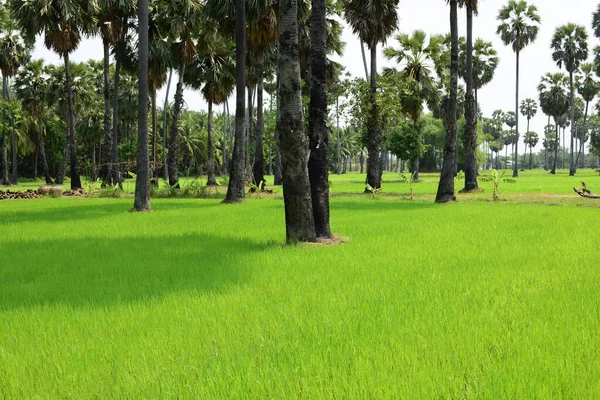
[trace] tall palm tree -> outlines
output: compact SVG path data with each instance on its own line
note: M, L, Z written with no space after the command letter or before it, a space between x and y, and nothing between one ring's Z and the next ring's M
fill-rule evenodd
M554 148L555 153L553 167L550 174L555 174L557 165L559 141L559 118L567 113L569 108L569 98L567 94L568 81L568 77L561 73L547 73L542 79L538 87L541 108L544 113L553 117L555 121L556 135L557 144Z
M150 162L148 152L148 72L149 46L149 13L148 0L138 0L138 65L139 69L138 74L139 85L138 110L138 134L137 157L137 171L135 193L135 198L133 211L151 211L150 194Z
M400 0L344 0L343 4L345 17L353 31L367 46L371 52L370 80L371 94L371 107L369 119L367 123L367 145L368 151L367 174L367 184L373 189L379 189L381 185L381 173L380 158L382 131L378 107L376 103L377 81L377 44L384 42L397 29L398 23L397 7Z
M520 53L526 46L534 42L537 38L541 22L536 5L529 5L525 0L510 0L507 6L502 8L497 18L500 22L497 31L505 45L511 45L516 55L516 88L515 103L516 129L515 133L517 137L516 151L518 154L519 120L518 122L519 110L519 71ZM518 177L518 160L515 160L513 172L513 177Z
M530 171L532 168L532 148L536 146L539 140L539 135L535 132L531 131L527 130L529 131L524 135L524 144L530 148L529 167ZM525 150L525 154L526 156L526 152Z
M450 25L451 29L450 62L450 81L449 96L442 101L442 107L444 114L443 118L445 127L447 132L444 145L442 169L435 201L437 203L446 203L455 200L454 179L455 174L457 138L458 134L457 123L457 102L459 68L458 64L459 58L458 27L458 0L448 0L450 7Z
M74 123L74 110L70 63L70 55L79 45L82 35L87 34L93 31L95 10L97 5L95 0L14 0L11 4L12 15L22 28L23 34L32 42L38 34L43 34L45 47L55 51L63 58L65 67L65 81L68 104L67 126L69 139L69 147L71 170L71 189L82 188L79 171Z
M492 43L479 38L474 41L473 48L472 77L475 101L475 104L478 104L478 91L491 82L493 78L499 62L499 58L497 52L494 48ZM461 41L461 50L459 56L459 74L466 82L466 41Z
M536 115L538 110L538 106L535 100L530 98L526 98L521 102L520 111L523 116L527 118L527 129L524 141L527 145L527 140L528 135L527 135L530 131L530 122L532 118ZM526 149L525 154L526 156Z
M432 108L438 106L440 99L439 87L440 83L439 79L443 78L443 66L440 60L442 36L433 36L428 39L424 31L416 30L412 35L400 34L395 37L399 44L397 49L390 47L383 50L386 58L395 60L401 67L401 75L408 88L410 93L403 93L399 100L402 108L411 118L414 123L414 127L418 132L423 125L419 123L425 102ZM415 155L412 161L414 177L418 181L419 163L419 157ZM384 72L388 74L395 72L389 69Z
M36 119L39 130L37 134L37 142L46 184L51 184L52 180L50 176L45 149L45 144L44 135L45 129L46 103L45 99L47 88L47 83L44 74L44 65L42 60L36 60L28 63L17 73L14 84L16 95L21 101L25 109Z
M316 237L309 176L307 167L309 154L309 141L303 127L300 76L300 69L298 27L298 7L297 0L279 0L279 55L278 59L279 85L278 95L279 99L280 116L277 122L277 127L282 166L284 202L285 208L286 236L288 242L303 241L315 241Z
M460 5L466 7L467 30L466 39L466 68L465 77L466 85L465 108L465 117L466 121L465 132L463 138L463 147L465 162L465 187L460 191L469 192L480 191L477 180L477 161L476 157L477 143L477 105L474 94L474 81L473 77L474 73L473 62L473 16L478 13L478 0L459 0Z
M589 109L589 105L600 92L600 84L594 75L594 71L595 65L591 63L586 63L581 66L581 71L576 80L578 93L580 94L585 102L585 109L583 123L583 128L587 131L587 122ZM578 156L584 151L584 142L582 139Z
M576 173L576 166L574 162L574 142L575 136L574 132L575 120L575 93L574 74L579 68L582 63L587 59L588 55L587 33L585 27L570 23L569 24L558 27L553 37L551 46L553 50L552 58L557 64L560 69L564 66L569 75L570 99L570 122L571 128L570 159L570 164L569 175L572 176Z

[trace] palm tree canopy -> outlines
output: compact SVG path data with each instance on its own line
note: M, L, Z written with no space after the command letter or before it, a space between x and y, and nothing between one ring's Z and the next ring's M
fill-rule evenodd
M22 28L23 35L32 42L37 34L43 34L45 46L61 55L71 52L77 48L83 35L91 34L94 30L97 5L96 0L15 0L11 2L12 15Z
M538 109L538 105L534 99L527 98L529 99L524 99L521 103L520 107L520 111L522 115L529 119L533 118L537 113Z
M492 81L499 62L499 58L497 52L493 47L492 43L479 38L475 40L473 47L473 85L475 89L480 89ZM466 79L466 42L463 37L459 42L460 47L459 60L459 75L464 79Z
M581 66L581 72L577 75L576 79L578 92L583 98L587 102L591 102L600 91L600 84L594 75L595 64L590 63L586 63Z
M524 0L517 1L511 0L507 5L501 9L497 18L500 22L497 31L505 45L512 45L513 51L518 53L528 45L536 40L540 28L541 20L536 5L530 5Z
M599 3L597 10L593 15L592 27L594 31L595 36L599 38L600 38L600 5Z
M29 62L17 72L14 82L14 87L17 96L29 113L38 118L43 118L46 108L46 94L48 87L43 60L35 60Z
M544 113L553 117L558 118L566 114L569 108L569 97L568 93L569 79L564 73L547 73L542 79L538 87L541 108Z
M536 132L532 131L525 133L523 140L525 144L531 147L535 147L537 144L539 140L539 136Z
M552 58L557 64L560 69L564 66L569 73L575 72L579 67L588 57L588 46L587 42L588 38L585 27L571 23L558 27L555 33L552 40L551 46L553 50Z
M473 11L473 12L476 16L478 13L479 0L458 0L458 3L460 7L470 7Z
M0 70L5 77L11 77L15 75L19 67L27 62L30 56L30 47L26 45L20 36L12 32L9 32L0 38Z
M516 126L516 116L515 112L511 111L504 113L504 117L503 122L512 129L513 128Z
M354 33L358 35L362 41L366 43L369 49L373 49L377 44L385 41L398 27L398 20L397 7L400 0L344 0L343 3L345 18Z

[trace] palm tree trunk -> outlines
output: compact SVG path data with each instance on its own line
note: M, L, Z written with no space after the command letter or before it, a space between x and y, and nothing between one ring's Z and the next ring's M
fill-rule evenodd
M185 71L185 65L183 62L180 67L179 80L177 84L173 108L169 146L168 162L169 166L169 185L179 187L178 176L178 161L179 139L179 124L178 126L179 119L183 105L183 78Z
M518 152L519 130L519 80L520 58L520 53L518 50L516 53L516 83L515 106L515 145L515 153L513 169L513 177L519 177L518 162Z
M558 159L558 149L560 144L559 135L559 130L557 118L555 118L556 139L555 147L555 151L553 165L552 169L550 173L552 174L556 174L556 171Z
M569 172L569 176L574 176L577 170L577 166L574 161L574 155L575 123L575 109L574 105L575 97L575 90L574 83L573 72L569 72L570 92L570 140L570 159L569 164L570 168Z
M40 118L39 125L40 125L38 134L39 136L38 140L39 142L39 150L41 162L46 184L51 184L52 180L50 176L45 149L44 128L42 120Z
M215 173L215 164L214 151L212 137L212 132L213 108L213 104L211 100L209 100L208 103L207 129L208 137L208 148L207 175L208 177L207 182L207 186L215 186L217 185Z
M148 35L148 0L138 0L138 20L139 26L138 39L139 63L138 80L139 84L138 129L137 162L137 172L134 206L133 211L147 211L151 210L150 197L150 165L148 151L148 48L149 44Z
M477 107L474 95L473 82L473 8L467 2L467 23L466 58L466 93L465 116L466 121L465 132L463 138L463 142L465 161L465 186L461 192L471 192L480 190L477 181L477 162L476 158L477 140L477 128L476 109Z
M55 183L61 185L64 183L64 179L66 174L66 171L67 161L69 157L69 144L67 139L63 147L62 156L62 160L58 170L56 180L55 178Z
M253 103L254 87L250 86L247 93L247 105L248 109L246 133L246 144L248 149L253 149L252 144L253 146L255 140L254 121L254 101ZM250 156L249 151L247 151L245 155L245 176L251 169L250 160Z
M259 189L264 179L265 168L264 165L264 154L263 143L264 127L263 104L263 61L261 56L256 61L256 68L258 76L257 93L257 116L255 132L255 147L253 171L253 177L254 183Z
M64 57L65 67L66 87L68 99L68 110L67 123L69 135L69 147L71 170L70 174L71 180L71 189L78 189L82 187L81 184L78 167L77 153L74 124L74 101L71 78L69 54L65 52Z
M158 177L159 173L158 162L158 138L157 115L157 92L156 88L153 84L152 90L150 95L152 115L151 116L152 142L152 162L151 166L152 176L151 183L157 187L158 187Z
M236 0L236 24L235 28L236 50L236 106L235 129L235 136L234 147L232 157L232 164L227 193L224 203L239 203L243 201L245 196L244 176L246 147L245 142L245 96L246 78L245 80L246 67L245 6L245 0Z
M307 166L309 154L309 141L303 127L301 94L297 15L297 0L280 0L279 5L279 52L278 59L280 78L280 83L278 92L280 99L281 116L278 122L279 138L279 143L281 151L286 232L286 238L288 242L300 242L316 241L316 237L312 205L311 189Z
M584 146L585 142L583 140L583 135L580 140L580 146L575 163L576 166L581 164L581 169L585 167L583 163L583 156L582 159L582 163L578 165L580 155L582 155L584 151ZM586 128L587 126L587 120L589 108L589 101L586 101L586 105L584 114L583 127Z
M115 68L113 97L113 121L112 144L110 151L110 160L111 166L112 184L118 184L121 189L123 180L120 171L120 162L118 149L119 143L119 97L118 97L120 81L120 73L122 61L125 51L125 41L127 36L128 24L128 18L127 16L123 18L122 30L120 39L117 45L117 50L115 58Z
M371 93L371 108L368 123L368 129L367 148L368 152L367 169L367 182L368 186L364 189L366 193L381 188L380 155L381 128L379 125L379 112L376 100L377 84L377 46L374 42L370 47L371 55L371 75L370 79Z
M112 146L112 140L110 106L109 70L110 61L109 56L109 42L107 39L103 39L103 87L104 103L103 126L104 142L105 150L101 159L100 158L102 181L111 184L111 175L112 169L110 166L111 162L110 157ZM118 92L115 92L115 96L117 96Z
M227 135L228 119L228 115L226 115L226 112L227 98L223 104L223 127L222 150L223 156L222 173L227 174L228 169L228 165L227 142Z
M312 0L311 25L311 72L309 118L308 126L309 134L309 145L310 153L308 167L311 191L313 216L315 225L315 232L318 237L331 238L329 203L329 152L328 139L329 135L327 123L328 112L327 107L326 54L326 0Z
M16 134L16 130L14 126L14 120L12 115L10 119L11 131L11 143L12 165L11 184L16 185L18 184L18 163L17 158L18 154L18 150Z
M529 160L530 168L528 169L532 170L532 147L530 144L529 148L530 146L530 155Z
M369 82L369 73L367 65L366 56L364 47L364 43L363 41L359 39L360 40L360 44L362 57L365 74L365 81Z
M169 170L167 159L167 119L168 111L167 113L168 103L168 98L171 84L172 80L173 71L171 68L169 71L168 81L166 91L164 104L163 109L162 134L163 146L163 179L168 182L169 176L168 172Z
M5 125L2 130L2 185L10 185L8 170L8 153L7 134L7 130ZM7 77L3 75L3 88L2 86L3 94L3 99L7 100L8 86L7 81ZM7 121L7 116L6 105L3 108L3 120Z
M34 155L33 166L33 175L34 181L37 181L38 177L38 171L39 151L39 140L36 140L35 145Z
M447 131L444 148L443 164L437 193L435 202L444 203L455 200L454 189L454 174L456 155L457 129L457 100L458 78L458 5L457 0L450 0L451 49L451 81L449 98L444 107L444 124Z
M336 127L337 143L336 150L337 168L336 172L338 176L339 175L341 174L341 139L339 121L339 97L340 96L336 97ZM366 61L365 64L366 66Z

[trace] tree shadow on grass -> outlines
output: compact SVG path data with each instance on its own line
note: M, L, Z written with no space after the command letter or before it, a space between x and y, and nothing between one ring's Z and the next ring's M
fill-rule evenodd
M260 258L259 254L270 246L244 239L201 234L187 234L179 236L134 237L114 239L89 237L66 242L60 239L44 241L18 242L3 246L2 259L0 266L0 308L5 310L59 304L75 307L106 306L153 299L172 293L183 291L194 291L201 292L225 290L229 287L247 282L250 276L252 267L251 260Z

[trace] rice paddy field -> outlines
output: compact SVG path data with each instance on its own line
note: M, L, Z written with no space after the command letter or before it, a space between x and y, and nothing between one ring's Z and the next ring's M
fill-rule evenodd
M221 205L224 187L210 199L182 198L155 198L152 213L129 213L133 198L70 198L0 201L0 399L113 399L335 398L339 399L426 398L550 399L555 398L600 398L600 200L580 199L571 189L583 180L592 191L600 192L600 175L585 169L572 178L564 170L553 176L544 171L522 171L516 183L500 183L500 201L492 201L492 183L482 181L483 193L458 195L457 204L434 204L438 175L421 174L422 181L414 184L415 200L409 200L409 186L395 174L385 174L382 192L374 196L362 195L365 176L354 173L331 177L331 219L333 231L346 241L336 245L286 245L282 194L252 196L242 205ZM36 188L40 183L24 182L19 189Z

